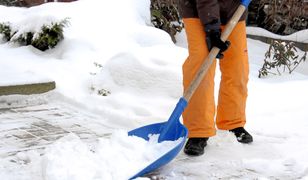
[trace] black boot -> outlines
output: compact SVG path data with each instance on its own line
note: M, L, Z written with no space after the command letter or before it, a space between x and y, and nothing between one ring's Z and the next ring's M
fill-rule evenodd
M233 133L234 133L234 134L236 137L238 142L247 144L253 142L253 138L243 127L239 127L234 129L228 130Z
M207 144L207 140L210 138L189 138L186 144L184 149L184 153L186 153L188 155L194 156L198 156L204 154L204 149Z

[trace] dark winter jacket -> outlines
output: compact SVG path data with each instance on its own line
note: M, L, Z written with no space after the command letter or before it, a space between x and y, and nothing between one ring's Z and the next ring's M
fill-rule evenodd
M180 14L182 18L200 18L203 24L206 29L219 29L220 25L225 25L232 16L241 2L240 0L178 0L179 4L179 8ZM241 18L240 20L245 20L247 13L245 13Z

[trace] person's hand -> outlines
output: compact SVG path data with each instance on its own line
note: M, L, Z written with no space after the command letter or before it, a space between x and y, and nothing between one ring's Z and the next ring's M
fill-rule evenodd
M216 58L221 59L223 58L223 56L222 52L226 51L230 45L230 43L229 41L223 42L220 37L221 35L221 30L219 29L216 29L212 30L207 30L206 33L206 41L209 52L212 48L212 47L216 47L220 49L220 50Z

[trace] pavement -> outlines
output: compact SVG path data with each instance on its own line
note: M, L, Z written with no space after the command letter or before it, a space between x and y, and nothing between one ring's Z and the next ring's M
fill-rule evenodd
M72 133L77 136L86 144L90 147L98 142L100 138L109 138L114 128L104 125L103 116L92 113L83 107L75 102L64 97L55 90L57 84L52 80L30 72L20 73L16 73L5 71L0 71L0 75L6 78L2 78L0 84L0 179L11 180L28 180L33 179L37 180L44 179L40 171L36 169L40 169L42 160L36 159L42 157L46 151L45 149L52 145L57 140Z
M43 150L58 139L71 133L78 135L82 140L88 143L95 142L100 137L107 137L111 134L112 128L104 125L100 122L102 117L98 115L89 113L81 108L69 103L61 101L61 98L54 98L54 92L48 92L48 93L33 95L20 95L0 96L0 159L3 158L14 157L17 153L31 150L35 150L40 152L44 152Z

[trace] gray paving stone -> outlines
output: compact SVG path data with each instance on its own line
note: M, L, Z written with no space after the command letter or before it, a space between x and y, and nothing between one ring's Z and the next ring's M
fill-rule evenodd
M18 106L18 100L14 99L15 106L11 106L11 103L7 103L10 101L2 97L2 102L6 102L6 106L2 104L0 107L0 158L14 156L19 152L34 150L43 152L44 149L57 140L71 133L78 135L83 141L89 143L97 141L98 138L103 137L108 137L111 133L112 129L98 122L101 117L81 110L67 103L58 101L40 101L36 104L32 102L36 101L32 99L30 105L26 104L22 106ZM22 100L26 102L28 100Z

